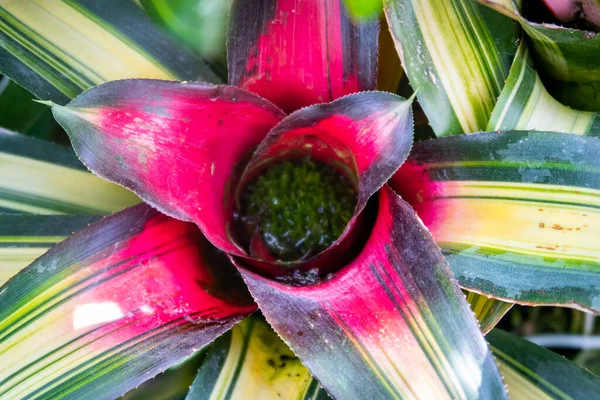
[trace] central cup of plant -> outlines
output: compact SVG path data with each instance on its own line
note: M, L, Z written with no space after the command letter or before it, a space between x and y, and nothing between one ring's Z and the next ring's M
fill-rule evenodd
M357 195L355 189L348 179L335 169L319 161L305 157L273 164L250 182L241 194L239 216L246 242L250 243L250 250L257 246L266 249L269 255L278 260L285 261L294 261L305 260L319 253L327 248L339 238L352 216L356 205Z

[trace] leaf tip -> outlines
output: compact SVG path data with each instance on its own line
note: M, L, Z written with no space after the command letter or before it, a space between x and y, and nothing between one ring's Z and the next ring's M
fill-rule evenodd
M44 100L32 99L32 101L51 107L58 105L56 104L50 100Z
M414 90L413 94L406 100L411 104L412 104L418 93L420 89L420 87L418 87Z

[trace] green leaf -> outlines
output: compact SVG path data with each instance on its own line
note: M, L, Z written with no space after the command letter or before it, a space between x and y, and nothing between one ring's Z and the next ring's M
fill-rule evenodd
M256 309L243 283L228 259L206 240L195 225L166 217L146 204L140 204L92 224L50 250L0 288L0 377L0 398L57 398L76 399L115 398L184 359L211 342Z
M255 315L234 326L231 331L218 339L209 348L206 359L191 387L186 400L231 399L239 398L258 399L330 399L326 392L311 375L301 362L271 328L262 317Z
M0 71L42 99L49 99L62 104L89 88L102 82L126 78L155 78L177 80L202 80L216 82L217 78L199 58L164 34L134 2L117 0L57 0L53 1L39 0L7 0L0 3Z
M153 18L199 54L206 59L224 62L226 58L225 43L227 18L231 5L232 0L140 0L141 4Z
M100 219L100 216L69 215L9 215L0 213L0 286L48 250L52 246L65 239L73 233L85 227L90 223Z
M500 299L526 304L560 305L596 312L600 310L600 220L600 138L555 132L513 131L473 134L416 143L409 158L392 179L393 186L414 208L430 231L443 252L461 286Z
M484 129L507 76L516 48L516 24L509 19L478 5L471 0L385 0L384 10L404 68L423 108L436 135L443 136L480 131Z
M115 184L103 180L89 173L77 158L71 149L0 129L0 213L24 214L71 214L106 215L137 203L139 199L133 193Z
M0 78L0 127L22 133L26 133L36 122L40 118L44 112L48 112L48 108L31 101L32 96L29 92L12 81L5 76Z
M578 111L562 104L553 98L546 89L535 68L527 46L523 39L520 44L507 80L493 112L487 127L488 131L501 130L531 130L529 129L574 133L583 135L600 136L600 114L594 112Z
M189 391L190 387L196 376L200 367L206 359L206 355L207 349L211 348L221 339L217 339L215 342L199 351L184 361L171 367L162 373L153 378L146 381L136 388L126 393L120 400L183 400ZM227 332L224 336L229 334Z
M481 331L486 335L512 307L513 303L506 302L487 297L473 292L466 292L467 300L476 317L479 322Z
M563 357L528 341L500 330L495 329L486 336L506 383L511 399L590 399L597 398L600 391L600 378L579 367Z
M347 7L351 15L357 18L376 18L382 10L382 0L345 0L346 7Z
M600 111L600 65L598 61L600 57L600 35L595 33L576 29L566 28L551 24L535 23L525 19L520 13L514 0L476 0L519 22L530 41L536 57L537 66L547 75L552 85L547 85L551 92L560 102L583 110Z

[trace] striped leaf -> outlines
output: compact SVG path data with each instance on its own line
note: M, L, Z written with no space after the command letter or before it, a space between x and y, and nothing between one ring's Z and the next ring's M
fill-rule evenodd
M505 302L472 292L467 292L467 301L470 305L479 323L481 331L485 334L492 330L499 321L512 307L514 303Z
M438 248L411 208L385 185L378 193L378 210L375 223L368 240L357 257L327 281L307 286L291 286L265 278L241 267L242 276L267 320L330 394L335 398L384 399L415 398L506 398L503 383L470 310Z
M216 77L200 59L165 35L134 2L117 0L104 0L100 2L92 0L5 0L0 3L0 72L8 76L40 98L49 99L62 104L90 87L106 81L127 78L154 78L178 80L197 80L216 81Z
M516 0L476 0L519 22L532 44L532 48L536 55L537 65L550 79L551 83L548 88L552 89L551 93L562 103L567 104L579 109L594 111L600 111L600 48L600 36L593 32L567 28L551 24L534 23L524 18L519 12Z
M102 217L96 216L72 215L9 215L0 213L0 287L9 279L44 253L51 247L65 239L73 233L85 227L90 223L95 221Z
M442 249L457 279L463 287L501 299L527 304L547 304L567 306L596 312L600 310L600 211L600 139L556 132L516 131L500 133L487 133L426 141L415 144L411 155L392 180L394 187L415 209Z
M0 288L0 398L59 398L75 399L115 398L190 355L212 341L256 309L241 280L225 256L215 250L201 234L195 225L171 219L143 203L97 222L56 246Z
M185 400L256 399L304 399L325 400L330 398L301 362L271 328L262 317L252 316L233 327L231 331L219 338L210 346L207 357L191 387Z
M228 226L233 212L231 198L224 199L233 192L236 181L233 176L241 161L248 157L269 131L285 116L283 112L263 98L232 86L218 86L202 83L169 82L160 80L133 79L109 82L90 89L65 106L52 105L53 115L69 135L74 148L85 164L96 174L131 189L147 202L166 214L181 220L194 221L217 247L232 254L243 254L232 238Z
M0 213L25 214L71 214L106 215L137 203L139 200L134 194L119 186L103 180L89 173L71 149L31 138L0 129Z
M442 136L480 131L484 129L507 76L516 48L516 24L509 19L488 10L469 0L385 0L384 10L404 68L423 108L436 135Z
M581 368L563 357L535 344L500 330L495 329L486 336L508 388L511 399L515 400L546 399L592 399L597 398L600 391L600 378Z
M502 130L540 130L575 133L585 135L600 136L600 113L575 110L560 103L551 96L544 86L534 66L525 41L521 41L507 80L493 112L487 127L487 131Z

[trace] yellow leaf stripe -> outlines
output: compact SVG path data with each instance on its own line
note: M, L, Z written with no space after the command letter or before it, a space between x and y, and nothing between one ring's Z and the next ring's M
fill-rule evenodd
M154 26L142 9L130 2L107 0L99 3L85 0L5 0L0 3L0 35L5 39L0 42L0 70L39 97L63 103L90 87L107 81L129 78L152 78L172 80L202 80L215 81L216 77L201 60L186 49L164 36L161 30Z
M270 399L271 398L295 400L306 399L329 398L301 362L271 328L262 317L252 316L232 328L231 332L216 341L211 347L196 379L190 389L190 398L205 400L218 400L236 398Z

